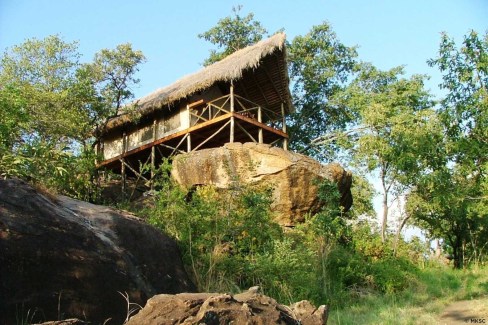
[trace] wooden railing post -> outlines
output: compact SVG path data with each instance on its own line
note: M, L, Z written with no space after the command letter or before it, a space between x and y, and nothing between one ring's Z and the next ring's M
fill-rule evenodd
M259 127L258 134L258 141L261 145L263 142L263 131L262 127ZM262 111L261 106L258 106L258 122L261 123L262 123Z
M189 132L187 135L187 152L191 152L191 135ZM189 121L188 126L191 127L191 119L190 108L188 104L187 105L187 109L188 117Z
M230 127L230 142L233 143L234 141L234 135L235 123L233 114L234 112L234 90L233 81L231 81L230 90L230 109L232 116L231 114Z
M153 145L151 148L151 190L154 189L154 185L155 167L155 152L156 148L154 144ZM157 137L157 120L158 119L154 118L153 125L153 137L152 139L153 143L156 141Z
M285 133L287 133L287 129L285 111L284 104L282 101L281 105L282 123L282 131ZM284 138L283 143L283 148L286 152L288 149L288 139L286 138Z
M121 165L122 185L122 193L125 197L126 193L126 167L124 163L125 159L124 155L127 150L127 135L125 131L123 132L122 147L122 161Z

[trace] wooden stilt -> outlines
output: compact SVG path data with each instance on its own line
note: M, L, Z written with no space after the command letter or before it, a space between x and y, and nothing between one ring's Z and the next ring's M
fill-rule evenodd
M282 130L285 134L287 131L286 118L284 104L282 101L281 105L282 123ZM283 140L283 148L286 152L288 149L288 140L289 139L285 138Z
M230 141L228 142L233 143L234 141L235 120L233 114L230 119ZM234 111L234 88L233 83L231 80L230 91L230 110L232 114Z
M125 198L126 194L126 180L127 182L126 175L126 170L124 160L125 162L125 158L122 158L121 161L121 165L122 185L122 193ZM122 151L122 155L124 155L126 153L127 149L127 135L125 131L123 132Z
M121 161L123 167L126 167L134 173L138 178L142 178L143 179L147 182L150 181L146 178L139 172L132 167L123 159L119 160ZM146 162L147 164L147 159Z
M155 169L156 147L153 145L151 149L151 190L154 189L154 185ZM156 141L157 137L157 122L156 117L153 122L153 142Z
M262 127L259 127L258 134L258 141L261 145L264 142L263 137L263 131ZM258 122L261 123L262 123L262 110L261 106L258 106Z
M185 134L174 149L172 153L171 152L170 157L174 155L175 153L175 152L179 151L181 152L183 151L179 149L180 146L187 137L188 137L189 133L188 133L186 134Z

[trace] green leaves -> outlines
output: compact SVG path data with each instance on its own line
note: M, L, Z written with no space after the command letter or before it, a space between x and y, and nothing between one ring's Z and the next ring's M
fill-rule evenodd
M453 255L455 267L463 267L468 261L467 256L476 261L480 261L483 254L483 245L488 239L487 223L488 217L486 190L488 167L487 161L488 153L488 34L481 37L472 30L465 38L459 49L453 40L445 34L442 35L438 56L428 61L431 66L437 66L443 74L443 81L440 86L448 92L442 101L438 114L444 137L432 155L438 161L421 178L408 200L409 213L415 217L415 222L428 230L432 236L444 238L446 249Z
M92 71L94 78L99 84L100 93L108 102L111 106L118 110L126 100L133 98L133 94L129 88L141 81L133 76L139 69L139 65L147 60L141 51L134 51L130 43L118 45L114 50L103 49L95 55L94 61L91 66ZM119 112L116 110L115 114Z
M129 43L120 45L114 50L103 50L96 55L93 63L81 65L79 61L80 56L76 42L68 43L62 40L60 36L54 35L41 40L31 39L5 52L0 61L0 176L5 177L17 176L71 196L88 200L96 199L97 191L92 180L95 174L95 156L89 145L93 138L92 134L95 127L101 125L111 116L118 113L119 108L133 96L130 87L139 81L134 76L138 69L138 65L144 61L144 57L140 51L134 51Z
M95 55L93 63L81 65L79 61L78 44L64 42L57 34L41 40L31 39L7 51L1 58L0 79L3 103L9 100L8 107L15 107L21 102L25 118L19 132L23 136L30 135L45 141L64 142L77 141L84 142L90 137L94 127L106 121L106 119L118 113L122 105L134 96L129 88L140 81L134 77L139 65L146 60L142 52L133 50L131 44L120 44L113 50L104 49ZM14 89L17 98L12 97Z
M356 69L356 59L357 55L355 47L348 47L340 42L328 23L324 22L320 25L312 27L311 31L304 36L297 36L288 47L289 71L293 89L292 94L296 112L289 117L289 131L291 138L291 146L294 150L326 160L330 160L334 153L326 148L310 145L313 141L334 131L343 130L351 122L355 120L355 113L339 103L330 100L343 89Z
M40 138L58 141L66 137L74 137L80 131L79 124L72 121L80 119L78 111L73 109L71 100L68 94L68 90L75 82L75 72L78 65L77 43L66 43L58 35L48 37L43 40L31 39L20 45L15 46L4 54L1 59L0 72L0 82L3 92L15 89L17 98L17 103L22 102L22 108L26 118L18 131L23 134L29 134ZM11 102L7 105L15 108L15 103Z
M217 46L220 50L210 50L210 56L204 62L204 66L217 62L236 51L260 41L267 32L267 30L263 28L260 22L254 20L254 13L249 13L246 17L241 17L239 13L243 6L238 6L233 8L233 17L229 16L219 20L216 26L203 33L198 35L199 38L202 38Z

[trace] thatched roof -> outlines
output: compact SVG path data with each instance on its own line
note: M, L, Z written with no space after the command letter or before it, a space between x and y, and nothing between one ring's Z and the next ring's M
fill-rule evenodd
M278 85L272 85L276 92L281 92L275 97L279 97L282 102L285 102L287 110L291 111L291 105L290 94L288 86L288 77L286 65L285 42L285 33L278 33L267 39L237 51L218 62L206 67L195 73L185 76L174 83L168 86L159 89L146 96L139 99L134 102L140 115L144 116L195 93L206 89L218 82L228 82L241 79L246 71L253 71L265 64L263 59L275 53L278 60L272 61L268 60L268 68L263 68L265 74L269 77L269 82L273 82L272 77ZM129 114L122 114L108 121L105 131L115 128L131 121ZM265 96L264 92L261 90L262 95ZM270 66L271 65L278 65L278 67Z

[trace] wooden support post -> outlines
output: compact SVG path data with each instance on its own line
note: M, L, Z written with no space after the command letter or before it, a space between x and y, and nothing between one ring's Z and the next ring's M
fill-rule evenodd
M151 190L154 189L154 185L155 169L156 147L153 145L151 149ZM153 125L153 137L152 142L156 141L157 137L157 120L158 119L154 118Z
M192 148L191 141L191 135L192 134L188 133L187 140L187 152L191 152Z
M187 142L187 152L191 152L191 135L192 134L188 133L186 138ZM190 105L187 104L186 108L187 108L188 119L189 119L188 123L189 129L192 125L191 124L191 117L192 115L190 111Z
M125 197L126 193L126 165L124 164L125 160L124 156L121 161L121 165L122 185L122 193ZM127 150L127 135L125 131L123 132L122 147L122 156L124 155Z
M282 101L281 105L282 123L282 131L285 133L287 133L287 129L285 111L284 104ZM286 152L288 149L288 139L286 138L284 138L283 143L283 148Z
M258 141L261 145L263 142L263 130L260 126L258 132ZM262 111L261 106L258 106L258 122L261 123L262 123Z
M96 152L95 161L95 165L98 165L100 161L98 160L100 160L101 152L101 141L102 141L100 138L98 141L97 139L96 146ZM103 156L102 159L103 161Z
M230 109L231 113L234 113L234 90L233 81L231 81L230 90ZM234 141L234 136L235 124L234 117L232 114L230 121L230 140L229 142L233 143Z
M120 159L120 161L124 167L126 167L134 173L138 178L138 179L141 178L147 182L150 181L146 178L139 172L130 166L124 159ZM147 161L147 159L145 163L149 162Z

